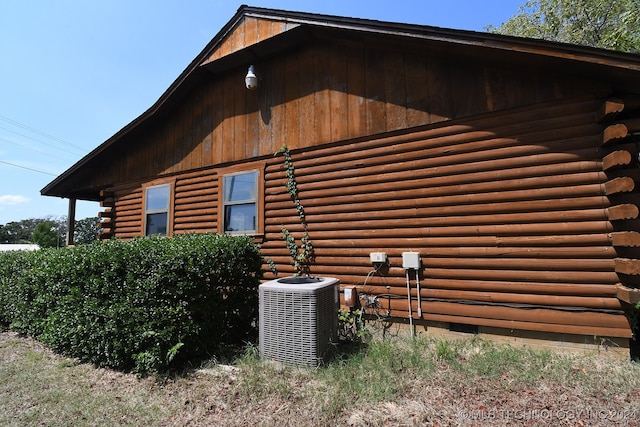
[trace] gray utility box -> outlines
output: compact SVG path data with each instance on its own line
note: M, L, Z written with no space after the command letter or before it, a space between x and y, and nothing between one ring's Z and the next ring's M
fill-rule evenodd
M339 279L329 278L290 277L267 282L259 285L259 349L261 357L286 364L297 365L317 366L329 357L331 342L337 335L339 300Z

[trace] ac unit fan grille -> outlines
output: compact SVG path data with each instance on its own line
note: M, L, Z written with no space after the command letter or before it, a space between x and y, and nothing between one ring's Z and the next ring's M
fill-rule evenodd
M259 322L260 334L260 352L263 357L288 364L299 365L317 365L326 358L331 340L335 335L337 327L337 280L327 286L312 290L298 288L294 285L290 285L288 290L278 287L270 288L261 284L260 293L260 318Z

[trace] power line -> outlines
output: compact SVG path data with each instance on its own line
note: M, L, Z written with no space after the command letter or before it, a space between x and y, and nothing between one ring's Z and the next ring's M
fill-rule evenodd
M3 127L0 126L0 129L2 129L32 140L38 143L63 151L67 153L76 155L76 153L60 147L56 145L51 144L38 140L35 139L29 136L23 134L14 130L13 130Z
M56 137L44 132L30 126L26 125L4 116L0 115L0 120L5 121L14 125L30 131L39 135L55 141L59 143L76 149L86 153L87 150L83 148Z
M2 137L0 137L0 140L4 141L10 144L12 144L30 151L60 160L67 162L69 160L41 150L25 145L19 143Z
M25 166L19 165L4 161L0 160L0 163L5 164L11 166L20 168L36 172L52 176L56 176L58 175L48 172L42 171L37 169L31 168Z

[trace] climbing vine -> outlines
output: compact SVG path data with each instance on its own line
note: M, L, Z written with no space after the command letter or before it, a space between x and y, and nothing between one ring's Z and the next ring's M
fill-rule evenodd
M283 154L285 169L287 180L285 184L287 191L295 206L300 221L303 227L303 232L299 245L295 238L284 225L280 228L288 250L292 259L292 264L296 271L296 275L310 275L310 266L313 262L315 257L313 245L309 236L304 208L299 199L298 194L298 189L295 174L295 170L291 156L287 146L283 145L276 153L276 155Z

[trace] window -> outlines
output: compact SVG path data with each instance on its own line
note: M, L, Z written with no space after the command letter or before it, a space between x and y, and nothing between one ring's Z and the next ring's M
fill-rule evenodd
M238 234L257 234L259 229L258 222L258 197L259 185L258 180L260 173L256 170L248 171L224 175L222 180L223 196L222 204L223 226L223 231L227 233Z
M146 188L145 195L145 234L147 236L156 234L164 236L168 236L169 224L170 201L171 185L165 184Z

